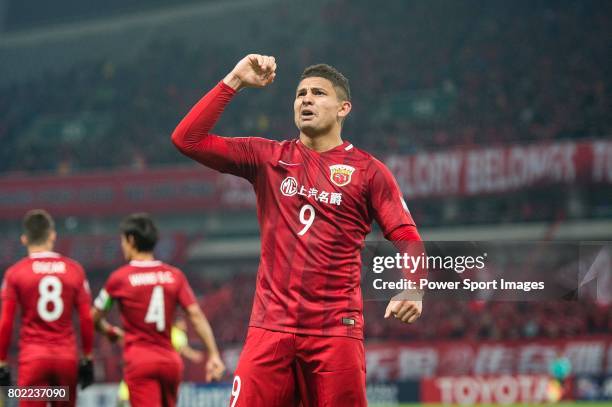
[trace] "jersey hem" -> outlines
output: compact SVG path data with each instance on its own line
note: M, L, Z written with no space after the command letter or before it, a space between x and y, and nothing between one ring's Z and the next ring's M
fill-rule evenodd
M249 323L248 327L252 327L264 329L272 331L294 334L327 337L347 337L364 341L363 333L360 328L357 333L349 333L345 328L342 333L342 329L326 329L324 334L320 329L313 329L290 327L282 326L271 324L265 324Z

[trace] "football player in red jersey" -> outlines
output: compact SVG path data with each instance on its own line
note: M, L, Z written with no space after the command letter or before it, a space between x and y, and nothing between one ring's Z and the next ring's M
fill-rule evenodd
M124 219L120 224L122 250L129 263L113 272L94 302L94 321L96 328L113 340L120 336L124 338L124 376L130 393L130 403L133 407L152 406L172 407L176 405L178 389L182 376L183 364L171 341L171 331L177 305L181 305L207 350L206 381L221 379L225 369L210 326L199 306L184 274L178 269L155 259L153 251L158 239L158 230L148 214L133 214ZM123 331L108 323L104 317L115 301L119 303Z
M65 405L74 406L76 401L76 383L80 380L82 389L93 382L93 367L91 359L93 340L93 325L90 312L91 300L88 283L82 266L77 262L52 251L56 238L53 218L45 210L31 210L24 217L21 241L27 248L28 256L14 264L5 273L1 291L2 303L2 317L0 323L0 368L3 386L11 385L7 362L7 353L11 338L15 312L18 305L21 309L21 328L19 346L19 369L18 386L69 386L69 402L54 401L51 405ZM74 308L78 313L84 358L78 368L77 346L72 324L72 317ZM21 406L45 406L46 401L22 401Z
M275 80L276 64L274 57L252 54L239 61L232 71L194 106L173 132L172 141L183 154L213 169L245 178L252 184L256 193L257 212L261 233L261 255L254 302L247 336L234 379L230 406L286 406L296 402L296 392L305 406L366 406L362 302L360 283L361 265L360 250L374 220L379 224L386 238L394 242L421 241L395 179L384 164L341 137L342 124L352 110L348 80L333 67L322 64L306 68L295 91L294 118L299 134L297 138L281 142L257 137L222 137L209 133L227 104L242 88L267 86ZM419 318L422 308L420 293L416 296L390 300L384 318L392 316L409 324Z

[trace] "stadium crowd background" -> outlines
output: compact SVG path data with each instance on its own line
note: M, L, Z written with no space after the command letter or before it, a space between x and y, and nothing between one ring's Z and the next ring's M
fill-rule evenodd
M53 33L54 27L69 23L84 31L90 21L115 21L136 11L146 16L179 3L180 7L214 7L223 2L132 2L129 7L115 1L100 9L82 7L66 0L29 12L28 1L6 1L0 54L5 80L0 79L0 176L7 180L25 176L85 174L102 170L145 172L153 168L190 165L172 146L168 136L190 106L248 51L276 55L279 67L276 83L267 90L247 90L233 101L216 129L223 135L249 135L283 139L297 135L290 114L295 85L303 67L322 61L336 66L351 79L354 108L343 132L345 139L383 159L389 155L570 140L610 139L612 135L612 76L610 58L612 3L603 1L469 1L390 1L379 7L368 1L314 1L300 7L288 2L261 1L261 8L242 11L237 22L234 13L244 2L226 2L227 12L215 9L195 27L158 28L127 38L118 51L66 61L74 52L67 45L58 67L44 60L36 71L8 59L32 30ZM612 306L597 302L481 303L462 301L435 302L426 305L419 323L407 327L381 320L385 304L365 302L367 340L499 340L578 337L612 333ZM228 214L219 208L197 212L156 214L165 233L185 232L188 240L186 254L177 265L185 269L222 346L240 344L245 335L251 305L257 256L233 260L231 254L213 261L191 258L193 242L205 244L221 235L227 239L257 238L253 209ZM406 199L425 239L430 228L460 228L464 225L483 226L496 239L508 224L543 223L549 231L567 220L608 220L612 218L612 187L585 183L525 188L510 193L479 196ZM113 235L120 216L59 217L59 234L77 240L88 235ZM111 260L88 266L88 275L95 292L120 258L111 254ZM18 217L0 220L4 242L19 237ZM14 243L4 247L3 267L23 254ZM98 343L104 359L117 351L106 343Z
M597 1L532 2L473 2L472 6L453 5L446 2L392 2L373 13L369 1L334 1L319 6L314 19L304 22L289 4L281 4L263 18L247 22L250 41L231 47L216 45L210 38L174 39L169 35L151 39L130 63L118 63L109 57L73 66L69 71L56 73L3 87L0 101L3 113L0 136L4 144L0 165L1 171L81 171L95 168L152 166L183 161L168 145L167 137L179 119L209 85L214 84L248 45L261 44L262 49L280 52L278 82L264 92L249 92L251 96L237 99L219 127L226 134L262 135L279 139L296 136L289 109L299 71L315 60L337 65L351 80L356 107L344 133L367 151L382 155L392 152L408 153L430 149L530 141L597 137L611 133L609 51L610 5ZM406 99L422 98L424 106L414 112ZM291 36L284 30L267 30L267 26L296 27Z

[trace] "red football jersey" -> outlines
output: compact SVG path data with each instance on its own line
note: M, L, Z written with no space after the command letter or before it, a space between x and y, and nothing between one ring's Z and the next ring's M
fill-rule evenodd
M21 327L19 343L19 362L40 358L47 358L51 355L60 358L77 358L77 348L75 334L73 328L73 310L84 303L89 304L91 300L88 283L83 268L78 262L54 252L36 252L21 260L8 269L5 274L1 294L3 301L11 299L17 302L21 308Z
M128 362L137 360L141 361L175 354L171 341L171 329L174 319L177 304L184 308L197 302L188 281L179 269L156 260L149 261L133 261L113 272L94 302L94 306L100 310L106 311L110 309L114 301L118 301L122 325L125 331L124 359Z
M225 138L207 133L235 92L221 82L199 102L177 128L172 140L183 153L214 169L245 178L252 183L256 194L258 218L261 232L261 256L250 326L300 334L363 337L362 299L360 286L361 268L360 252L373 220L377 221L386 236L400 226L414 224L395 179L384 164L346 141L332 150L320 153L310 149L297 140L280 142L256 137Z

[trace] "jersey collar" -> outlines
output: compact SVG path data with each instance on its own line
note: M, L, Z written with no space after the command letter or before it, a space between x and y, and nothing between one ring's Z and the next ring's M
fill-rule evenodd
M299 138L296 140L296 144L301 148L311 153L316 154L327 154L339 152L344 152L349 151L354 148L353 144L352 144L347 140L343 140L342 144L339 145L329 150L322 152L318 152L311 149L303 144Z
M129 262L130 266L137 267L153 267L161 265L161 261L157 260L133 260Z
M29 254L29 258L37 259L40 258L58 258L62 256L58 253L50 251L44 251L42 252L36 252Z

